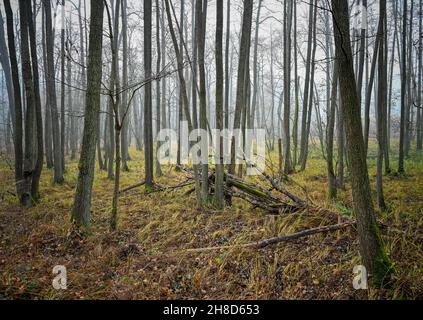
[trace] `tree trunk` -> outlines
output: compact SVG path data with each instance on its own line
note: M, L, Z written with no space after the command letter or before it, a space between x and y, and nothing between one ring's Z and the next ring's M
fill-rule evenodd
M306 151L306 145L308 141L306 134L307 134L307 119L308 109L312 106L308 106L309 98L309 92L313 85L310 81L311 56L313 47L314 13L315 8L314 1L310 1L309 10L309 20L308 27L309 25L308 41L306 63L305 79L304 86L304 92L302 114L301 128L300 151L300 155L299 159L303 168L304 159Z
M348 0L332 0L333 18L333 24L339 27L335 28L336 62L338 64L340 77L340 91L342 99L342 106L347 139L347 148L351 178L353 198L353 205L357 221L357 228L360 245L360 253L365 266L372 277L372 282L377 286L382 286L385 280L390 274L392 265L389 259L385 254L382 241L379 232L372 203L370 185L365 154L364 143L361 126L360 111L357 90L354 75L353 60L350 41L348 4Z
M223 58L223 43L222 45L223 37L223 0L217 0L216 7L216 73L216 127L219 131L223 129L223 85L224 81ZM215 204L218 209L223 209L224 205L224 175L223 152L223 139L221 135L219 135L219 143L218 141L219 150L216 151L218 155L216 167L215 196Z
M95 157L96 144L98 132L97 133L99 119L100 103L100 95L102 72L102 57L104 1L91 0L90 34L89 39L89 50L87 70L88 77L87 82L86 103L83 136L81 152L79 163L79 171L74 203L72 210L72 219L78 226L89 227L90 217L92 186L94 177Z
M196 38L198 53L198 63L200 86L200 91L199 95L200 99L200 129L207 130L207 116L206 85L205 62L205 47L206 21L207 0L196 0ZM208 151L208 136L206 135L201 137L202 143L207 148L203 147L201 152L205 151L207 153L201 155L201 159L207 159L205 163L201 161L201 197L203 204L208 201Z
M127 14L127 0L122 0L121 4L122 12L122 44L123 42L122 59L122 104L125 108L121 108L121 112L125 112L125 109L128 103L128 49ZM129 168L126 162L130 159L129 154L129 142L128 138L129 130L129 124L130 118L128 113L122 123L121 142L121 155L122 169L125 171L129 171ZM123 114L120 115L122 120Z
M9 0L4 0L4 4L5 8L7 29L8 43L9 55L13 87L15 110L15 116L14 121L15 125L14 140L15 164L15 178L17 194L20 200L21 204L25 204L25 197L23 197L23 192L21 186L23 178L23 148L22 141L23 137L22 116L22 102L20 92L20 87L19 72L16 55L15 39L15 35L13 18L13 14Z
M144 112L144 134L145 156L145 178L146 188L152 189L153 185L153 161L154 156L153 151L153 140L152 117L152 87L151 82L147 82L145 86L145 98L144 103L145 107ZM152 36L152 10L151 1L147 0L144 0L144 65L145 79L150 79L152 75L152 54L151 50Z
M46 46L47 64L46 68L47 76L47 89L49 96L49 102L51 110L52 122L53 147L54 167L54 183L61 183L64 181L63 172L61 150L60 134L59 117L57 108L56 91L55 79L54 62L54 42L52 26L51 4L50 0L43 0L43 4L45 12L46 26Z
M377 165L377 198L378 206L383 212L386 208L383 191L383 173L382 173L384 154L384 115L386 91L386 81L387 75L386 75L385 52L385 38L384 34L388 31L383 27L382 33L379 38L379 52L374 54L378 54L378 90L376 111L377 125L378 154ZM386 12L386 0L380 0L379 5L379 15L380 13L379 25L385 26Z
M405 144L406 136L405 138L406 130L406 100L405 102L406 94L406 83L407 79L406 70L407 63L406 50L406 40L407 40L405 31L407 27L407 0L403 0L403 17L402 40L402 62L401 85L401 108L400 131L399 154L398 173L402 174L405 172L404 167L404 158Z

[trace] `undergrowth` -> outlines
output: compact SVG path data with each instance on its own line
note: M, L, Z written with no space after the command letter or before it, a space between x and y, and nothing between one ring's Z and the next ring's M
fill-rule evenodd
M42 199L39 205L30 209L22 209L13 195L14 175L10 167L2 162L0 172L0 299L24 298L29 299L379 299L423 299L423 154L413 153L406 163L406 176L397 176L394 172L384 177L384 190L389 209L385 212L377 212L378 219L390 226L381 233L389 255L394 262L397 272L389 289L377 290L353 290L353 266L360 264L356 231L352 228L327 234L319 234L259 250L235 248L217 251L193 252L180 252L184 249L240 244L290 233L308 228L338 223L335 218L305 211L290 215L272 216L240 200L234 200L233 205L221 211L197 208L193 194L185 195L186 189L164 192L146 193L143 186L121 195L119 210L118 231L110 233L109 228L113 187L113 181L107 179L107 174L96 169L92 205L91 229L87 235L73 231L70 218L77 176L77 162L67 161L64 185L52 184L52 171L44 169L40 188ZM346 175L346 190L339 190L336 201L329 201L327 197L326 163L312 152L305 172L295 173L286 188L317 205L353 217L351 193ZM142 154L131 148L130 172L122 172L121 189L143 181ZM55 265L63 265L67 267L68 290L58 291L52 287L52 270ZM184 181L185 174L163 166L164 176L155 180L160 186L169 186ZM370 156L369 169L373 193L375 189L376 162ZM277 168L277 157L272 155L271 160ZM395 159L391 160L392 169L396 166Z

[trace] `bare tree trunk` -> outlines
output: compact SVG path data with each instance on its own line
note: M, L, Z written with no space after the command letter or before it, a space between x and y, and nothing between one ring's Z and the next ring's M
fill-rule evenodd
M420 11L419 18L419 29L420 41L418 45L418 86L417 103L419 108L417 110L416 133L416 150L422 150L423 134L423 122L422 99L422 57L423 51L422 53L423 47L422 39L423 31L422 27L423 13L423 1L421 0L419 7Z
M52 128L51 106L50 106L48 90L47 89L47 85L44 85L45 99L45 143L46 163L48 170L54 167L53 161ZM45 12L46 11L42 10L42 44L43 54L44 74L44 78L46 84L47 82L47 74L46 70L47 62L46 43L45 28Z
M292 16L293 9L292 6L292 1L288 1L287 14L285 17L285 22L286 28L284 46L285 65L284 80L284 128L285 150L285 155L284 172L286 175L293 172L291 161L291 150L290 127L290 119L291 111L290 107L291 101L291 38Z
M299 78L298 73L297 42L297 1L294 1L294 12L293 16L294 22L294 64L295 98L294 123L293 124L293 168L295 171L295 167L297 164L298 138L298 130L299 108Z
M360 42L359 59L358 75L357 90L359 99L359 103L361 107L362 97L362 92L364 68L365 52L366 41L367 31L367 0L362 0L362 10L365 12L362 12L362 22L360 38Z
M230 102L229 99L230 85L231 87L230 80L231 82L229 71L229 55L230 33L230 20L231 5L230 0L227 0L226 13L227 11L226 22L226 28L225 51L225 108L225 128L229 129L229 106Z
M65 0L62 0L60 5L64 6L60 10L62 24L61 27L61 100L60 98L61 104L61 108L60 123L61 121L60 130L60 139L61 145L60 143L61 152L62 170L65 171L65 128L65 79L65 24Z
M370 73L370 77L366 93L365 110L364 138L365 146L365 152L367 156L368 146L369 135L370 123L370 108L372 91L375 77L378 54L379 50L380 40L383 30L383 26L379 23L378 27L377 32L371 67Z
M90 217L92 186L94 177L95 157L96 144L98 132L97 133L99 119L100 103L100 95L102 72L102 55L104 2L103 1L91 0L90 34L89 41L89 50L87 71L88 79L87 78L86 106L82 146L79 164L79 171L77 185L72 213L72 219L77 226L89 227Z
M49 102L51 110L52 122L53 145L54 167L54 183L60 183L64 182L61 152L59 117L57 108L56 91L55 79L54 62L54 41L52 31L52 25L51 4L50 0L43 0L43 4L45 12L46 26L46 34L47 74L47 88L49 95Z
M20 92L20 88L19 73L16 55L15 40L15 35L13 18L13 14L9 0L4 0L4 3L6 15L8 42L9 55L13 85L15 110L15 120L14 118L15 126L14 139L15 161L15 178L17 194L20 200L21 204L25 204L22 190L20 186L23 179L23 149L22 140L23 136L22 119L22 104Z
M32 202L38 202L40 197L39 190L39 185L43 164L44 157L43 138L43 130L42 117L41 102L39 80L38 62L36 38L35 23L35 15L34 18L30 2L26 2L26 10L30 43L32 66L34 97L34 105L36 128L36 143L37 147L36 152L36 161L32 178L31 193Z
M413 30L413 23L414 4L414 0L411 0L410 17L409 29L408 38L408 61L407 84L407 98L405 116L405 131L404 152L404 156L408 159L411 146L412 126L412 120L411 113L413 110L412 106L413 104L412 81L413 73L413 58L412 60L413 54L412 55L413 47L413 36L412 38Z
M145 94L144 125L144 133L145 155L145 178L146 188L152 189L153 185L153 161L154 156L153 151L152 107L152 87L151 82L147 82L145 86ZM144 0L144 65L145 79L150 79L152 75L152 54L151 50L152 36L151 34L152 30L152 14L151 1L147 0Z
M406 136L406 100L405 102L406 94L406 83L407 79L406 72L407 69L406 44L407 39L405 31L407 27L407 0L403 0L403 17L402 40L402 58L401 91L401 110L400 131L399 154L398 173L402 174L405 172L404 167L404 157Z
M200 119L199 123L202 130L207 130L207 112L206 89L205 59L205 37L206 29L205 31L206 22L205 24L207 5L207 0L196 0L196 37L198 53L198 63L200 86ZM202 161L201 166L201 198L203 203L207 203L208 199L208 150L203 147L201 152L205 151L207 153L201 155L201 159L207 159L207 162ZM202 141L202 144L208 146L208 135L200 138L203 139L207 139L206 141Z
M31 60L29 46L29 33L28 29L29 25L26 3L22 0L19 0L20 28L21 55L22 75L26 100L25 133L25 147L24 158L22 198L24 206L28 207L32 205L31 192L32 179L34 172L34 167L33 165L35 156L33 146L35 142L34 137L35 134L34 129L35 106L34 87Z
M159 2L160 1L156 0L156 37L157 55L156 72L157 76L160 72L161 64L161 52L160 29L160 11ZM161 119L161 114L160 110L161 106L160 80L156 80L156 135L160 131ZM162 174L160 163L158 157L158 151L161 145L160 141L157 141L156 146L156 176L160 177ZM162 33L161 37L164 37L164 33Z
M301 130L300 151L300 155L299 159L302 167L304 162L303 160L305 156L306 150L306 145L308 141L306 134L307 134L307 119L308 109L312 106L308 106L310 89L313 85L310 81L311 55L312 54L313 42L314 18L315 2L310 0L309 11L309 21L308 25L309 27L307 52L306 63L305 79L304 86L304 92L302 113Z
M252 19L253 4L252 0L245 0L244 3L242 25L239 60L238 68L237 87L236 101L233 130L240 129L242 108L243 108L245 101L245 80L249 71L247 67L247 61L249 60L250 54L251 33ZM231 163L229 167L229 173L234 175L235 171L235 160L236 156L235 151L235 140L233 137L231 145Z
M122 56L122 86L123 90L122 95L122 105L127 107L128 99L128 45L127 22L127 0L122 0L121 4L122 8L122 41L123 45ZM130 159L129 154L129 143L128 139L129 127L129 116L127 115L124 120L122 124L121 143L121 147L122 169L125 171L129 171L129 168L126 162ZM123 107L120 112L125 112ZM121 113L120 118L124 117Z
M386 78L385 51L385 38L384 34L388 31L383 27L382 33L379 38L379 52L374 54L378 54L378 91L376 112L377 124L378 155L377 164L377 198L378 206L383 212L386 208L383 191L383 173L382 173L384 154L384 121L385 97L387 93L386 90ZM386 0L380 0L379 5L379 15L380 13L379 25L385 26L386 12Z
M314 95L314 89L315 67L316 63L315 58L317 46L317 7L314 10L314 15L312 27L313 29L313 44L312 42L313 48L311 58L311 68L310 72L311 72L309 87L310 94L309 95L308 112L305 131L305 136L303 150L303 157L299 160L301 160L301 170L303 171L305 170L308 156L309 140L310 130L311 124L312 110ZM315 5L317 5L317 0L315 0Z
M216 129L223 130L223 85L224 81L223 58L223 43L222 45L223 37L223 0L217 0L216 7L216 73ZM219 145L218 155L216 167L215 190L215 204L218 209L222 209L224 206L224 175L223 152L223 139L219 134L219 138L218 147Z
M255 28L254 56L253 69L253 82L254 80L253 87L252 108L251 115L251 119L250 121L254 128L255 117L257 105L258 80L258 39L259 35L260 17L261 9L263 0L259 0L258 4L257 17L256 15Z
M397 18L398 13L397 11L398 9L397 0L393 0L393 4L394 26L394 32L393 37L392 52L390 64L390 78L389 82L388 105L388 122L387 126L388 126L387 138L388 152L390 151L391 131L391 122L392 100L392 95L394 67L395 59L395 50L397 39L397 31L398 27Z
M360 111L356 84L354 76L353 61L350 41L348 4L348 0L332 0L333 20L334 25L338 26L335 31L336 56L340 77L340 90L342 98L342 105L346 130L348 157L350 166L354 209L357 221L357 228L360 245L360 253L365 266L372 277L372 282L377 286L382 286L391 272L392 265L389 259L385 254L382 241L380 237L372 203L370 186L365 153L364 143L361 126Z

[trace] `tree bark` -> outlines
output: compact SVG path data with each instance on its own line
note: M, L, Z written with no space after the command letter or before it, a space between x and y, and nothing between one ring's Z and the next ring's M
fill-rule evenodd
M340 91L342 99L342 107L347 139L347 148L351 178L353 198L353 205L357 221L357 228L360 245L360 253L365 266L372 277L372 282L377 286L382 286L384 282L389 275L392 267L390 260L385 254L376 219L372 203L370 185L367 167L363 137L362 133L360 111L356 84L354 76L353 61L349 32L350 28L349 23L348 0L332 0L333 20L335 28L336 62L338 65L340 77Z
M53 147L54 167L54 183L60 183L64 182L63 173L60 135L59 116L57 107L54 62L54 43L52 25L51 4L50 0L43 0L43 4L45 12L46 26L46 44L47 66L46 73L47 71L47 89L49 96L49 102L51 110L52 122Z
M89 39L89 50L87 72L88 77L87 82L86 103L86 107L82 145L79 163L79 170L78 179L73 208L72 209L72 219L78 226L89 227L90 217L92 186L94 177L95 157L96 144L98 132L97 133L100 107L100 95L102 72L102 57L103 29L104 1L91 0L90 34Z

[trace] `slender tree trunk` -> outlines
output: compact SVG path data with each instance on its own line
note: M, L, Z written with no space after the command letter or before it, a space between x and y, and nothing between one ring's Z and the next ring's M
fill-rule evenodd
M6 15L7 32L9 55L13 86L15 110L15 117L14 121L15 125L14 140L15 164L15 178L17 194L20 200L21 204L25 204L25 198L23 195L23 191L21 187L23 179L23 148L22 141L23 137L22 116L22 102L20 92L20 87L19 72L16 55L15 40L15 35L13 18L13 14L9 0L4 0L5 11Z
M370 73L370 77L366 93L365 110L365 117L364 134L365 150L366 156L368 149L369 133L370 125L370 111L371 99L372 91L375 80L376 68L377 64L380 41L383 31L383 26L379 22L375 43Z
M310 130L311 124L312 110L314 95L314 89L315 67L316 63L315 58L317 47L317 8L314 9L313 28L313 44L312 42L313 47L310 64L311 63L309 90L310 92L309 96L308 111L305 131L305 137L303 149L303 156L301 159L301 171L305 171L308 156L309 140ZM317 0L315 0L315 5L317 4Z
M31 188L34 171L34 161L35 155L33 147L35 142L34 136L35 134L34 128L35 106L34 87L31 61L29 45L29 24L26 4L23 0L19 0L20 28L21 57L22 73L26 102L25 125L25 142L23 182L22 202L27 207L32 206L31 192Z
M145 156L145 183L148 190L153 188L153 161L154 156L153 151L153 140L152 117L152 87L151 82L147 82L145 86L145 97L144 104L145 102L144 115L144 134ZM152 54L151 50L152 36L152 8L150 0L144 0L144 65L145 79L150 79L152 75Z
M315 2L310 0L309 11L309 27L307 52L305 77L304 88L303 104L302 113L301 130L300 151L300 155L299 159L303 168L304 159L306 151L306 145L308 142L307 135L307 119L308 109L312 106L308 106L310 89L313 85L310 81L311 55L312 54L313 42L314 18Z
M160 1L156 0L155 5L156 3L156 37L157 53L156 74L160 74L161 62L161 51L160 30L160 11L159 2ZM160 131L161 121L161 99L160 84L160 80L156 80L156 135ZM158 151L161 145L160 141L157 140L156 149L156 176L160 177L162 174L160 163L158 157ZM161 36L164 37L164 32Z
M294 12L293 16L294 22L294 68L295 90L295 108L294 112L293 133L293 165L294 171L297 164L298 148L298 131L299 109L299 82L300 80L298 74L298 65L297 50L298 52L297 45L297 1L294 1Z
M47 85L44 85L45 99L45 143L46 163L48 170L54 167L53 160L53 155L52 134L52 125L51 108L49 100L49 94L47 89ZM46 41L45 30L45 12L46 11L42 10L42 42L43 56L44 74L44 78L46 84L47 82L47 74L46 70L47 62Z
M420 11L419 18L419 30L420 40L418 44L418 86L417 103L418 105L416 127L416 148L418 151L422 150L423 140L423 122L422 99L422 63L423 45L422 41L423 31L422 27L423 15L423 1L421 0L419 7Z
M407 77L406 72L407 68L406 45L407 40L405 31L407 27L407 0L403 0L403 17L402 40L402 63L401 86L401 108L400 131L399 154L398 173L402 174L405 172L404 167L404 158L406 135L406 100L405 102L406 94L406 85Z
M385 280L389 275L391 271L391 263L384 251L383 244L379 232L372 203L370 185L367 167L363 137L362 133L360 111L357 90L357 86L355 82L349 30L350 30L349 21L348 4L348 0L332 0L333 22L339 28L334 28L335 32L336 56L340 77L340 90L342 98L342 106L347 138L347 146L353 197L353 205L357 221L357 228L360 245L360 253L365 266L372 277L372 282L377 286L382 286Z
M284 87L285 87L284 94L284 128L285 150L285 155L284 172L286 175L293 172L291 161L291 150L290 127L290 119L291 111L290 107L291 101L291 37L292 15L293 10L292 5L292 1L289 1L287 9L287 14L285 17L286 22L285 23L286 27L285 38L284 54L285 58Z
M205 59L205 37L206 29L205 31L206 22L205 24L207 5L207 0L196 0L196 37L198 53L198 63L200 86L200 91L199 95L200 99L200 129L207 130L207 112L206 89ZM202 154L201 158L206 160L201 162L201 198L203 203L207 203L208 199L208 150L208 135L201 137L202 143L205 147L202 148L201 152L206 152L206 154Z
M121 112L125 112L124 110L128 103L128 49L127 14L127 0L122 0L121 4L122 12L122 41L123 45L122 56L122 85L123 89L122 96L122 104L125 108L121 108ZM130 118L128 114L122 123L121 142L121 155L122 169L125 171L129 171L129 168L126 162L130 159L129 154L129 143L128 139L129 129L129 124ZM124 117L121 113L120 118Z
M227 0L226 10L227 14L226 19L226 23L225 56L225 108L225 128L229 128L229 107L230 102L229 100L230 85L231 78L230 80L229 67L229 55L230 33L230 23L231 19L230 14L231 10L231 4L230 0Z
M240 48L237 83L236 104L235 109L233 130L240 129L241 121L241 115L245 100L245 80L247 73L249 73L246 62L249 60L250 54L251 33L252 19L253 4L252 0L245 0L244 3ZM235 160L236 156L235 151L235 140L233 137L231 145L231 163L229 167L229 173L235 173Z
M223 43L222 45L223 37L223 0L217 0L216 7L216 57L216 127L219 131L223 129L223 85L224 81L223 58ZM222 209L224 206L224 175L223 152L223 139L220 134L218 145L219 147L216 167L215 198L215 204L218 209Z
M102 55L104 2L103 1L91 0L90 34L89 39L89 50L87 72L88 77L87 82L86 103L83 136L81 152L79 163L79 171L77 185L72 213L72 220L79 226L88 227L90 220L92 186L94 177L95 157L96 144L98 132L97 133L100 107L100 95L102 72Z
M52 122L53 147L54 165L54 183L61 183L64 181L63 172L61 150L60 134L59 117L57 108L56 91L55 79L54 62L54 43L52 25L51 4L50 0L43 0L43 4L45 12L46 26L46 37L47 73L47 89L49 96L49 102L51 110Z
M383 115L385 107L384 103L386 94L386 76L385 53L385 37L384 35L387 31L384 27L380 36L379 40L378 65L378 89L376 113L377 123L378 156L377 163L377 199L378 205L381 210L385 210L386 208L383 191L383 173L382 173L384 154L384 123L384 117ZM380 0L379 5L379 13L380 15L379 24L383 26L385 25L386 13L386 0Z
M38 62L36 38L35 23L35 16L33 16L32 10L30 2L26 2L26 10L30 43L32 66L34 97L34 105L36 128L36 143L37 147L36 152L36 161L32 178L31 193L32 202L38 202L40 197L39 190L39 185L43 164L44 153L43 142L43 132L42 115L40 91L39 80Z
M61 104L61 108L60 123L61 121L60 130L60 141L62 168L63 171L66 171L65 166L65 129L66 131L65 124L65 80L66 82L65 75L65 25L66 27L65 20L65 0L62 0L60 5L64 6L60 10L62 24L61 27L61 100L60 98Z

